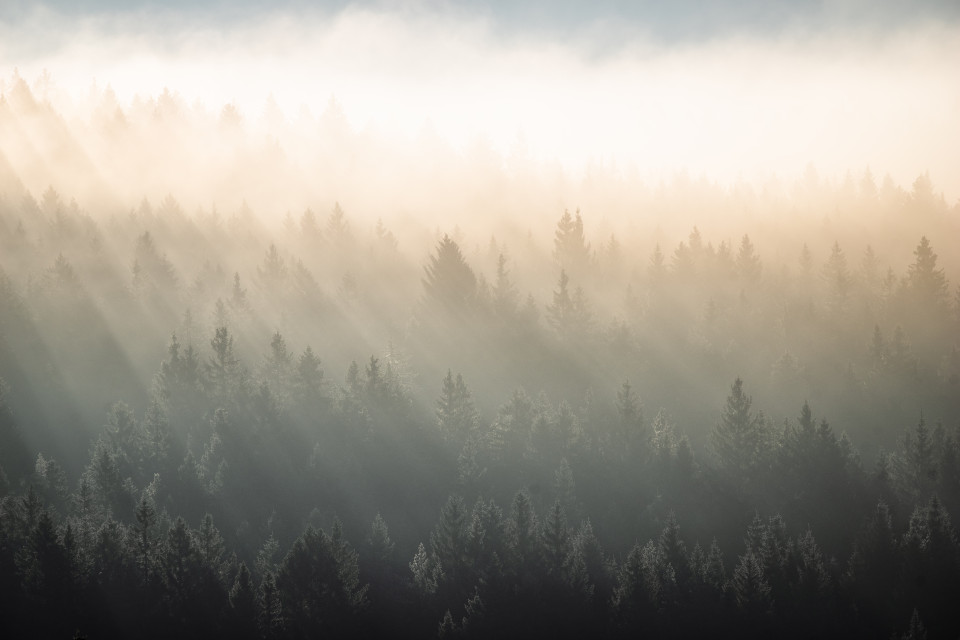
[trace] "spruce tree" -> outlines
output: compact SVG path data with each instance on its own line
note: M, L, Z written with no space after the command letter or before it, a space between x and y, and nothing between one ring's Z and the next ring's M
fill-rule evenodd
M424 267L425 277L422 281L429 310L457 314L462 314L472 305L477 286L476 276L465 260L458 245L448 235L444 235L437 247L435 255L431 256L429 264Z
M762 415L756 415L751 411L752 399L744 393L742 380L738 377L732 386L719 422L714 429L711 435L714 452L722 468L740 480L752 478L765 461L770 444L768 431Z

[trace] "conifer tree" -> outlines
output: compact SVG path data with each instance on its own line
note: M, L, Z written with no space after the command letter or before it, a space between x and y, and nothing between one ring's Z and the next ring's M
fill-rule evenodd
M236 386L240 371L239 362L234 352L234 340L227 327L221 326L216 329L214 338L209 342L214 353L208 360L206 367L207 377L212 398L222 407L231 398Z
M684 588L691 577L692 572L687 554L685 543L680 535L680 529L674 512L670 510L658 541L659 550L665 561L672 567L677 584Z
M645 451L648 440L644 422L642 403L632 389L629 381L624 381L617 393L616 404L619 419L618 442L622 449L622 454L635 457L640 455Z
M578 275L582 275L590 260L590 248L584 237L582 217L578 208L574 218L567 209L558 222L554 242L554 255L557 261L566 269Z
M653 254L651 256L647 270L648 277L654 287L659 287L664 281L666 274L665 259L659 243L655 247Z
M467 514L463 499L459 496L451 496L442 509L439 521L430 537L431 548L439 563L447 580L456 586L462 580L468 563L467 555Z
M261 637L265 640L277 640L284 636L285 625L284 621L282 603L273 572L267 572L263 577L258 593L258 625Z
M381 565L387 565L392 561L394 552L395 545L390 537L387 525L380 513L377 513L371 526L371 530L368 543L374 561Z
M617 582L613 592L612 602L617 615L619 624L626 631L637 633L652 622L656 612L654 605L657 595L649 593L650 581L644 557L644 550L640 543L635 543L628 554L617 574Z
M139 571L142 588L146 588L150 585L155 565L156 530L157 516L152 502L144 496L137 505L135 514L136 522L134 530L136 537L135 545L137 566Z
M356 554L343 539L339 527L335 525L330 536L309 526L297 540L281 565L276 580L281 600L287 629L294 637L307 638L327 633L338 635L355 633L358 625L357 615L366 601L366 587L359 584Z
M509 521L507 526L508 536L514 564L521 573L535 571L540 556L538 542L538 525L536 516L529 494L524 490L520 490L515 495L511 505L511 511Z
M736 269L739 276L745 283L756 283L760 278L762 270L762 266L760 260L748 235L744 235L737 255L736 264Z
M231 637L246 640L252 640L260 637L258 630L258 609L257 596L250 573L245 563L241 563L235 579L229 593L228 629Z
M929 310L940 309L946 305L948 290L948 286L943 268L937 268L937 254L933 251L927 238L923 236L914 251L915 260L908 268L907 283L920 305Z
M446 440L460 446L477 427L479 418L469 390L460 373L454 378L452 373L449 369L442 383L441 394L436 407L437 422L441 432Z
M546 570L550 576L557 580L565 579L569 560L570 548L570 532L567 524L566 515L561 502L558 498L546 517L541 530L541 545L543 549Z
M492 292L494 313L503 321L511 321L517 317L520 297L515 285L511 280L509 271L506 266L506 258L503 253L499 253L496 278Z
M477 284L476 276L465 260L458 245L448 235L444 236L437 246L436 254L430 257L429 263L424 267L425 277L422 282L430 309L457 314L463 313L473 302Z
M770 586L766 579L761 561L752 551L748 551L745 555L741 556L731 580L731 584L736 601L739 607L747 613L754 616L765 614L770 610L772 603Z
M501 510L493 501L479 498L473 508L467 530L467 553L472 565L472 571L480 581L487 583L497 582L502 575L507 554L506 524Z
M414 584L421 593L430 595L436 592L439 583L443 578L442 566L435 554L428 555L424 546L421 542L414 557L408 565L413 575Z
M751 478L765 461L769 443L769 433L762 415L756 415L751 411L752 399L744 393L742 380L738 377L733 384L720 420L711 435L714 451L722 468L741 479Z
M823 268L823 278L827 287L829 308L835 313L841 313L845 308L850 290L850 275L848 270L846 257L838 242L835 242L830 255Z
M552 303L547 308L547 316L550 323L561 336L567 335L573 327L574 323L574 316L573 301L569 289L569 278L565 269L561 269L558 284L558 288L553 293Z

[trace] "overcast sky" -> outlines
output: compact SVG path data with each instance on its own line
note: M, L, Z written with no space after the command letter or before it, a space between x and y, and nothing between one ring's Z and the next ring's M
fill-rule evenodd
M632 26L653 31L665 38L699 38L753 30L767 32L800 26L815 28L870 25L896 29L922 20L955 21L960 17L960 3L953 0L733 0L594 0L587 2L580 0L489 0L485 2L462 0L367 0L349 2L344 0L52 0L42 3L31 0L5 0L0 6L0 14L8 18L23 17L41 3L55 11L75 16L115 13L187 11L194 15L211 14L222 20L273 11L306 10L335 13L349 6L410 11L449 11L488 16L505 28L536 29L566 31L580 29L598 21L627 22Z

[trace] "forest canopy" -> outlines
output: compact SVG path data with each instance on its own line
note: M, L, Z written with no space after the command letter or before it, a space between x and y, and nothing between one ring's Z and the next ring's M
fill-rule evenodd
M511 166L492 154L402 152L346 125L332 101L308 158L287 150L282 125L259 143L230 104L216 115L190 109L173 91L126 106L99 89L89 121L70 119L15 74L0 100L0 596L4 635L103 637L532 636L747 636L954 637L960 630L952 598L960 591L960 546L952 519L960 515L960 202L950 204L926 172L903 186L868 169L822 177L812 165L794 181L726 185L681 173L655 184L605 165L579 178L534 163Z

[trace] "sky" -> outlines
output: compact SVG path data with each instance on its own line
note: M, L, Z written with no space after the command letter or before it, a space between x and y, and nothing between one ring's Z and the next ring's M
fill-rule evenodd
M0 79L15 71L33 84L45 69L54 85L50 97L62 108L80 108L92 85L112 87L122 105L170 88L187 102L215 109L230 102L253 125L271 96L289 120L320 114L335 96L353 129L416 137L428 128L463 150L481 142L507 157L519 147L536 158L576 171L591 163L635 167L651 178L682 170L723 182L797 176L810 164L839 180L848 171L860 175L868 166L880 177L886 172L906 187L925 170L951 202L960 196L956 150L960 143L960 3L943 1L802 0L670 2L599 0L595 2L336 1L54 0L46 3L6 0L0 4Z

